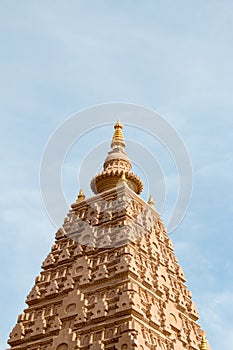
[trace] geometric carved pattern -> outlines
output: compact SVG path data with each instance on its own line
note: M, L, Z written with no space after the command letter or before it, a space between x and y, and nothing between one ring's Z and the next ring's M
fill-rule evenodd
M11 349L47 350L54 349L60 350L71 349L89 350L138 349L150 350L155 349L177 350L186 349L199 350L201 330L197 323L198 315L191 296L185 285L185 276L174 255L172 244L161 221L157 212L126 186L122 186L117 189L118 200L124 198L124 211L121 204L117 207L121 209L120 214L115 214L116 190L112 189L100 195L108 205L108 210L112 215L101 216L97 209L94 213L89 208L97 207L98 195L89 200L74 204L65 221L64 226L56 233L56 241L42 265L42 270L26 300L28 307L18 318L18 322L11 332L9 342ZM96 233L108 230L109 237L113 234L118 238L118 243L114 246L100 248L81 244L65 235L65 231L74 216L83 220L84 226L92 220L97 228ZM135 236L124 230L124 221L131 227L141 213L137 224L144 232ZM101 238L96 236L89 238L97 241ZM112 225L116 228L111 232Z

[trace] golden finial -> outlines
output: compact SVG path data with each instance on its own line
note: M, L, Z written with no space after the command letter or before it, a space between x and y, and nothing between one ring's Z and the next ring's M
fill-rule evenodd
M122 130L123 126L120 121L119 118L114 126L115 130L117 128L121 128Z
M152 195L150 195L147 203L152 206L154 206L155 203L154 203Z
M112 140L111 147L114 148L116 146L120 146L125 147L124 137L122 131L123 127L119 120L118 120L114 126L115 130Z
M200 350L208 350L207 341L205 335L206 334L203 334L200 347Z
M118 186L125 185L127 186L127 181L124 171L121 176L121 178L118 183L120 185Z
M78 203L84 200L85 198L85 196L82 189L80 189L76 202L77 203Z
M112 139L111 148L112 148L105 159L102 172L94 177L91 181L91 189L95 194L100 193L118 186L125 185L132 189L135 193L140 194L143 188L143 184L140 178L132 172L132 166L128 156L125 151L125 146L124 137L122 132L123 126L118 119L114 127L115 131Z

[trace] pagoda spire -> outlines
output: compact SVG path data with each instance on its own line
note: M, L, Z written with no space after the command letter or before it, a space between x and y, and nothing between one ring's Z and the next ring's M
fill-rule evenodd
M101 173L95 176L91 181L91 189L95 194L100 193L118 186L121 180L122 174L124 174L125 180L128 185L132 190L138 194L142 193L143 185L142 180L136 175L132 171L132 165L125 150L126 145L125 144L123 133L123 126L118 119L114 127L115 130L113 135L111 145L111 149L108 153L103 165L103 169Z
M111 147L113 149L120 146L121 147L125 148L125 143L123 133L122 131L123 127L119 119L114 126L115 130L112 140Z
M68 350L72 349L87 350L150 350L154 349L179 350L210 350L210 346L197 322L198 314L191 295L186 286L184 273L175 256L173 246L158 212L137 195L142 190L142 181L132 172L130 160L124 150L124 141L121 124L117 122L112 142L112 148L104 162L103 171L92 180L92 186L98 195L86 198L81 188L76 202L72 204L62 226L56 233L56 239L42 265L42 269L26 299L27 307L19 316L16 324L12 330L8 342L11 350ZM151 196L147 203L154 203Z

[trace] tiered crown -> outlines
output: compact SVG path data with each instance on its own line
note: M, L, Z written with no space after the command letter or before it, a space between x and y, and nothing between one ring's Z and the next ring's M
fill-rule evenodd
M122 132L123 126L118 120L114 127L115 131L112 139L111 146L112 149L109 151L104 163L102 172L94 177L91 181L91 187L92 191L96 194L113 188L121 184L121 179L122 175L125 177L127 185L135 192L138 194L142 193L143 185L142 180L136 175L132 171L132 166L128 156L125 151L125 144L124 137Z

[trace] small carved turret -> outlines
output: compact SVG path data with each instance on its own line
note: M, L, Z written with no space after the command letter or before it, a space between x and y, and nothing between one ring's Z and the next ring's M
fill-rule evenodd
M78 203L84 200L85 198L85 196L82 189L80 189L76 202L77 203Z
M154 203L155 205L152 195L150 195L147 203L153 207L154 207Z
M200 350L208 350L207 341L205 335L205 333L202 337L200 348Z
M127 186L127 181L125 175L125 174L123 171L121 178L118 183L118 186L122 186L123 185Z

